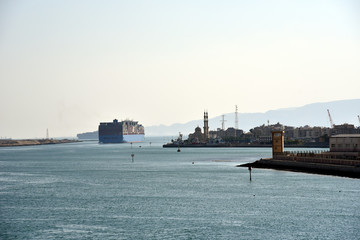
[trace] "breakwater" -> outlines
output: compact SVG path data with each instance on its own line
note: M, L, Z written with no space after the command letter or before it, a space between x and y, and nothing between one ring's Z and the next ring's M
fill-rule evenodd
M238 167L266 168L271 169L302 172L320 174L339 176L355 178L360 178L360 160L332 159L319 159L308 157L301 157L296 159L292 158L272 159L274 158L263 159L250 163L240 165L236 166Z
M23 146L31 146L38 145L55 144L70 143L77 142L81 142L77 140L65 139L23 139L21 140L0 140L0 147L4 147Z

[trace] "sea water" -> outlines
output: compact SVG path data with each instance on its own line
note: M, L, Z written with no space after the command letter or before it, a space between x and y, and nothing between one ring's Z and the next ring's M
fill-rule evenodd
M176 148L162 148L165 139L159 138L140 143L128 144L99 144L95 142L86 142L66 144L4 148L0 148L0 239L360 239L360 180L349 178L265 169L253 169L251 182L248 169L236 167L236 165L272 156L270 148L183 148L179 153Z

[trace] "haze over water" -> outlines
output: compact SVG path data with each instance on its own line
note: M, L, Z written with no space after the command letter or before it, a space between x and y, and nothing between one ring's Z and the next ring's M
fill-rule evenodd
M360 2L356 0L314 0L310 1L266 0L239 0L215 1L210 0L182 1L154 0L100 1L96 0L60 1L37 0L33 1L4 1L0 2L0 137L21 138L43 138L48 128L51 137L75 136L79 133L97 130L98 123L129 118L138 121L146 127L182 123L201 118L204 109L208 110L210 118L235 111L234 106L238 105L240 113L254 113L292 107L298 107L313 103L359 98L360 80ZM322 118L327 120L326 108ZM345 120L351 123L353 118ZM278 119L269 119L276 123Z
M175 149L165 149L160 146L168 140L156 138L143 143L133 144L132 150L129 144L118 144L100 145L96 142L91 142L46 146L6 148L0 148L0 239L360 239L360 185L357 179L260 169L254 169L252 174L253 180L249 182L249 174L247 168L237 168L236 165L271 156L271 149L243 148L183 149L178 154ZM134 162L131 161L131 153L135 154Z

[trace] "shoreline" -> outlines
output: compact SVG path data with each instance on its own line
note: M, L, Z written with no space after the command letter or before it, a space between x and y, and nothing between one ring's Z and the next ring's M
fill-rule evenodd
M9 147L28 146L46 145L53 144L58 144L69 143L82 142L78 140L64 139L58 139L60 140L54 139L22 139L20 140L0 140L0 147Z
M245 167L269 169L288 171L308 173L326 175L354 178L360 179L360 165L354 166L341 165L331 164L327 164L307 162L303 162L280 160L275 160L271 158L266 159L261 159L254 162L238 165L235 167Z
M163 145L163 148L179 148L177 147L184 148L216 148L220 147L227 148L272 148L272 144L233 144L229 143L211 144L175 144L169 143ZM327 145L291 145L285 144L285 147L290 148L329 148L329 146Z

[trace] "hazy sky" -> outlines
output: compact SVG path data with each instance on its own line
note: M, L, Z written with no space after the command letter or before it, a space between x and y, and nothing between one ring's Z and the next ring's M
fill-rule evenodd
M301 106L309 103L360 98L360 1L352 0L246 1L177 0L147 1L96 1L0 0L0 137L24 138L45 137L47 127L51 137L74 136L78 133L96 130L99 122L128 118L140 121L145 126L183 122L202 118L204 109L208 109L210 118L233 110L236 103L240 112L263 112L274 109Z

